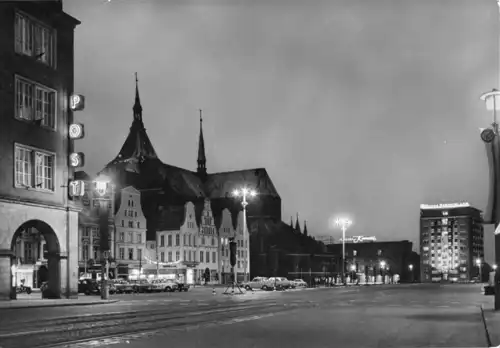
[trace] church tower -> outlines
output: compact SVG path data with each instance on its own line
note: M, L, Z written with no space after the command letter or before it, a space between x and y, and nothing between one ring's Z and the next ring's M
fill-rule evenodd
M301 229L299 221L299 214L297 213L295 228L296 232L299 234L301 234Z
M306 221L304 221L304 235L307 236L308 236L308 232L307 228Z
M202 117L202 110L198 110L200 111L200 125L199 142L198 146L197 173L200 178L204 181L207 177L206 162L205 148L204 141L202 125L203 120Z

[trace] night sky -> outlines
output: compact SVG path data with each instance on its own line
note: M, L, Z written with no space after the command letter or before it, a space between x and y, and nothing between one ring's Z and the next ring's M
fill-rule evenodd
M491 123L491 116L478 98L484 92L498 86L498 8L494 0L333 0L326 1L234 0L174 1L162 0L64 0L64 10L83 22L75 31L75 91L86 96L86 109L75 116L86 125L86 138L77 144L77 149L87 154L86 172L95 173L116 156L130 129L134 91L134 72L138 73L144 121L150 138L161 160L166 163L194 170L196 166L199 119L198 109L203 109L208 172L266 167L283 200L283 218L287 223L298 211L301 220L307 220L310 234L340 236L340 230L331 226L331 219L340 215L352 217L354 224L347 233L353 235L374 235L380 240L418 240L419 204L464 200L481 209L486 207L488 180L486 154L477 129Z

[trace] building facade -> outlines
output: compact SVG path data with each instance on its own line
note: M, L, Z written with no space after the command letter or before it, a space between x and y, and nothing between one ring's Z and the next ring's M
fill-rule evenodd
M468 202L431 205L422 204L420 208L420 237L421 259L421 278L422 282L457 281L468 281L480 275L480 264L484 262L484 238L483 222L481 211L473 207Z
M77 171L74 175L75 179L83 181L85 190L83 196L75 199L76 204L80 209L78 216L78 263L79 279L86 278L100 279L102 274L102 255L100 245L101 238L99 222L99 218L101 211L101 204L104 204L108 214L108 241L112 251L114 250L115 238L114 213L115 209L114 198L114 190L102 197L97 195L93 189L93 179L86 173L82 171ZM110 273L114 275L116 266L113 260L112 260ZM113 259L115 254L112 252L110 256Z
M350 239L346 238L345 249L345 260L344 271L346 276L351 278L358 279L361 283L366 282L410 282L417 281L419 260L418 254L412 251L413 243L407 240L401 241L380 241L354 242L351 240L363 240L361 238ZM342 243L327 246L329 252L335 255L338 264L341 265L342 249ZM334 276L338 279L341 277L341 268L340 266Z
M69 99L73 92L73 49L74 29L80 22L62 11L62 1L40 2L31 1L21 2L0 2L0 5L0 90L0 178L0 220L4 222L0 228L0 301L15 298L15 286L19 284L16 269L19 257L35 266L40 258L16 254L22 250L17 247L19 237L26 242L25 238L42 241L42 237L33 235L41 234L46 244L46 269L40 275L49 283L45 296L54 298L77 297L78 235L78 213L68 197L68 185L73 175L69 162L69 155L74 149L68 134L68 128L74 118L69 106ZM24 246L38 244L28 243L20 242Z
M111 244L111 250L114 250L114 255L117 266L117 276L122 278L135 279L141 278L144 274L143 263L147 264L144 259L146 247L146 220L143 213L141 203L141 195L139 191L132 187L126 187L121 190L120 204L114 217L115 235L116 241L114 247Z

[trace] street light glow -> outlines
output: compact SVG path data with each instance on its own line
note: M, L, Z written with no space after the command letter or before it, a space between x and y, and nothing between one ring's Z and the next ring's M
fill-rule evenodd
M381 261L380 264L381 267L384 268L386 264L386 262L385 261Z
M413 266L411 263L409 266L409 270L412 271L413 270Z
M476 259L476 264L479 265L481 264L481 259L479 258Z
M352 224L352 221L346 218L338 218L335 220L335 224L338 226L348 226Z
M495 264L492 265L493 270L496 270L497 269L497 265Z
M237 189L233 190L233 195L237 197L240 196L245 196L250 195L248 196L255 197L257 194L258 193L254 190L252 190L247 188L243 188L239 190Z
M351 270L354 271L355 271L356 268L355 265L351 265Z

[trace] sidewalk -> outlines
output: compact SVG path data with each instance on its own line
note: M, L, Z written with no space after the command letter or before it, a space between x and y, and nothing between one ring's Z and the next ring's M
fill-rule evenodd
M27 297L20 297L19 299L8 301L0 301L0 309L13 309L28 308L51 307L77 306L92 305L100 305L119 302L119 299L115 299L103 300L96 296L80 296L76 299L42 299L39 297L30 298L26 296Z
M494 307L493 303L489 304L483 304L482 306L486 329L488 337L492 347L496 347L500 345L500 311L494 311ZM487 296L491 298L493 296Z

